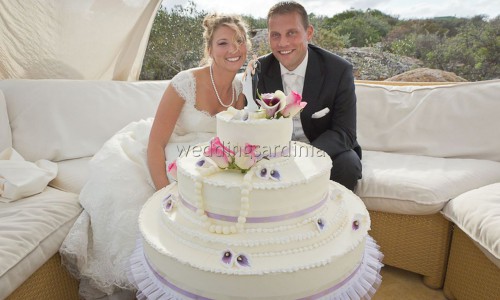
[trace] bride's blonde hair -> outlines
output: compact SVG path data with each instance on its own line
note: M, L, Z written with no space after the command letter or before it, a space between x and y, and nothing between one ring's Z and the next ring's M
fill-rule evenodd
M211 62L210 52L213 39L213 34L219 27L223 26L227 26L235 31L234 42L236 44L241 40L247 44L247 48L250 49L251 45L250 41L247 34L247 25L240 16L231 14L227 14L211 13L206 16L203 21L204 33L203 32L204 44L204 56L200 62L200 66L208 64Z

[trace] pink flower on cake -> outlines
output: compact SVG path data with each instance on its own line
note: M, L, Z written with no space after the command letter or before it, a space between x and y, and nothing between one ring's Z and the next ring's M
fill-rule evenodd
M281 110L281 115L286 118L291 117L292 117L299 112L306 106L307 102L302 102L302 96L293 90L286 98L286 105L282 111Z
M243 170L247 170L251 168L257 161L258 160L257 153L258 146L252 145L246 143L244 148L240 148L239 152L235 154L235 158L234 162L237 167Z
M223 145L218 137L214 137L210 142L210 146L204 151L204 156L211 159L218 167L223 169L228 168L232 161L232 155L234 155L233 151Z
M260 99L257 99L258 104L259 103L266 113L266 118L270 119L278 117L278 113L285 107L286 103L286 95L282 91L278 90L274 93L267 93L260 95Z
M260 110L265 110L265 115L267 119L279 118L282 117L287 118L292 117L302 110L306 106L307 102L302 102L302 97L298 92L292 91L289 95L285 95L282 91L278 90L273 93L267 93L260 95L257 101L261 107Z
M177 180L177 169L176 160L167 165L167 171L174 180Z

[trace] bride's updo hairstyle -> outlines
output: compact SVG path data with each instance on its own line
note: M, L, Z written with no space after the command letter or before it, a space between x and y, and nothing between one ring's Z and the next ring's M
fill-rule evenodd
M203 35L204 41L204 56L200 62L200 66L208 64L211 62L210 52L213 39L213 34L218 28L222 26L226 26L234 30L235 33L233 42L237 48L242 43L246 43L249 50L251 46L250 41L247 36L247 25L240 16L231 14L210 13L204 18L203 23L204 31Z

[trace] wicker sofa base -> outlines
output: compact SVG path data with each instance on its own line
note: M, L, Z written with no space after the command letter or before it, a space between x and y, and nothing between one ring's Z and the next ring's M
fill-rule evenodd
M445 283L443 291L445 295L448 299L500 299L500 269L484 255L484 254L464 232L459 228L454 226L452 242Z
M432 215L409 215L397 214L375 211L370 210L371 224L371 229L370 234L378 243L384 256L383 263L395 267L423 275L423 281L426 286L436 289L442 288L444 281L451 238L452 228L452 224L448 221L439 213Z
M22 300L31 299L44 300L65 299L63 300L79 299L78 292L78 281L71 276L64 266L61 265L61 258L58 252L56 253L9 296L5 300Z

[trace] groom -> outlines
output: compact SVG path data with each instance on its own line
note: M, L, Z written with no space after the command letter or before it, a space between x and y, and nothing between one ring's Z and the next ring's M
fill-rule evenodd
M269 34L268 39L273 52L259 59L261 66L260 79L258 83L258 93L270 93L281 90L288 94L293 90L299 93L307 104L303 111L294 118L294 130L293 139L308 143L326 152L331 158L333 162L330 179L339 183L354 191L362 172L361 159L361 149L356 139L356 100L352 65L342 58L314 45L309 44L312 38L314 29L309 23L307 12L302 5L293 1L282 1L270 8L267 18Z

